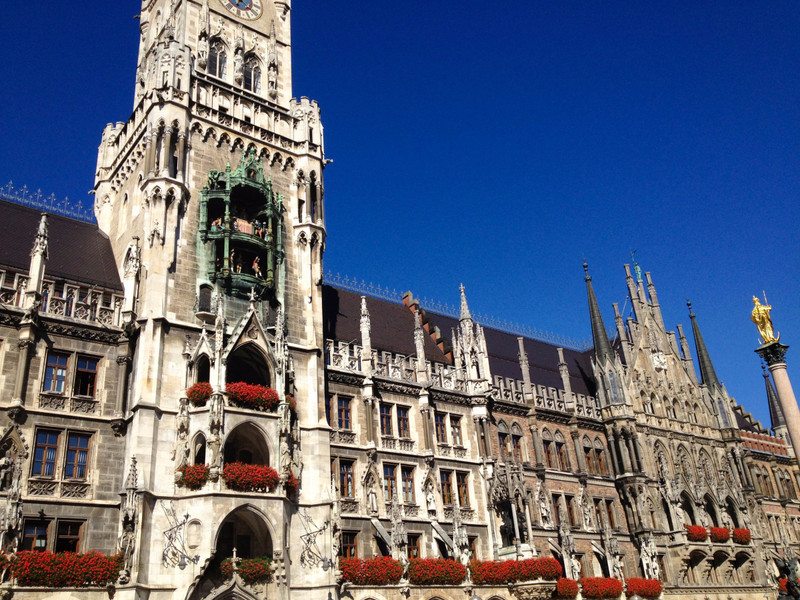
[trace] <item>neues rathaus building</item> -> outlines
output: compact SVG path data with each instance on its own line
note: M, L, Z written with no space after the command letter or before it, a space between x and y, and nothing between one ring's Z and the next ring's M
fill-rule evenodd
M35 551L120 554L120 575L109 588L74 590L21 585L5 571L3 598L246 599L503 600L519 597L509 586L477 586L356 585L342 581L340 559L374 557L515 560L538 556L556 557L567 577L644 577L663 581L665 598L751 600L777 596L779 559L800 552L800 481L786 401L793 401L779 341L765 348L764 394L773 420L768 431L727 393L701 335L702 312L688 308L689 326L672 332L663 320L653 277L632 264L619 272L634 313L628 318L596 301L589 269L583 265L593 348L579 350L481 325L471 316L467 289L452 290L460 315L437 314L408 293L397 303L326 283L322 274L325 243L324 136L316 101L291 97L290 0L143 0L133 114L102 131L95 176L95 225L0 201L0 543L6 555ZM221 564L233 557L270 559L271 580L247 583L238 574L226 578ZM749 531L747 538L690 535L692 527Z

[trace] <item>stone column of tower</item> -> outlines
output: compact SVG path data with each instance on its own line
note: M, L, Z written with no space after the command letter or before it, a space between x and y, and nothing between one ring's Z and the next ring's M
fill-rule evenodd
M800 410L788 375L785 354L790 346L774 341L758 347L755 352L759 354L766 363L774 381L778 398L795 456L797 456L800 449Z

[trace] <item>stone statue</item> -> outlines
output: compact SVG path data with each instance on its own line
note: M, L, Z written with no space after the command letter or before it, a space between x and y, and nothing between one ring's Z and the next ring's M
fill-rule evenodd
M224 409L223 408L223 396L219 393L212 393L209 400L209 427L211 431L216 431L222 426Z
M282 435L280 442L280 468L282 474L288 474L291 467L291 451L287 435Z
M551 515L550 506L545 492L544 485L542 485L539 490L539 497L538 499L540 512L541 516L542 526L546 527L550 527L552 522L551 519Z
M774 342L778 342L780 338L780 334L775 336L770 314L772 307L768 304L762 305L757 297L753 296L754 307L751 314L751 319L756 325L764 345Z
M640 548L640 554L643 573L646 578L655 579L659 578L659 568L657 560L657 553L655 541L651 532L646 537L642 538Z
M427 509L430 515L436 515L437 509L434 490L434 486L433 482L429 480L426 489L426 503Z

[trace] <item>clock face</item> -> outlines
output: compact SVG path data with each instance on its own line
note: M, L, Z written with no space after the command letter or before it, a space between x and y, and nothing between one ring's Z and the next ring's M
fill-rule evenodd
M262 7L261 0L220 0L224 7L240 18L248 20L254 20L259 18L262 13Z

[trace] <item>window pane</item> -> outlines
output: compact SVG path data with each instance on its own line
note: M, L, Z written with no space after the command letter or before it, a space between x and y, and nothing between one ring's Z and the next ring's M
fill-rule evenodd
M58 443L60 432L44 430L37 431L32 473L33 475L50 476L54 474Z
M68 360L68 355L59 353L49 352L48 354L42 391L60 393L64 393L67 372Z
M59 521L56 539L55 552L78 552L80 543L80 533L83 522L79 521Z
M401 407L397 407L398 435L401 437L406 438L410 437L409 410L408 408Z
M38 551L42 552L46 550L47 542L47 535L48 521L35 519L25 519L24 524L24 532L21 550Z
M64 476L68 478L82 479L86 479L86 470L88 455L88 450L90 434L70 433L68 437L68 444L65 465Z

